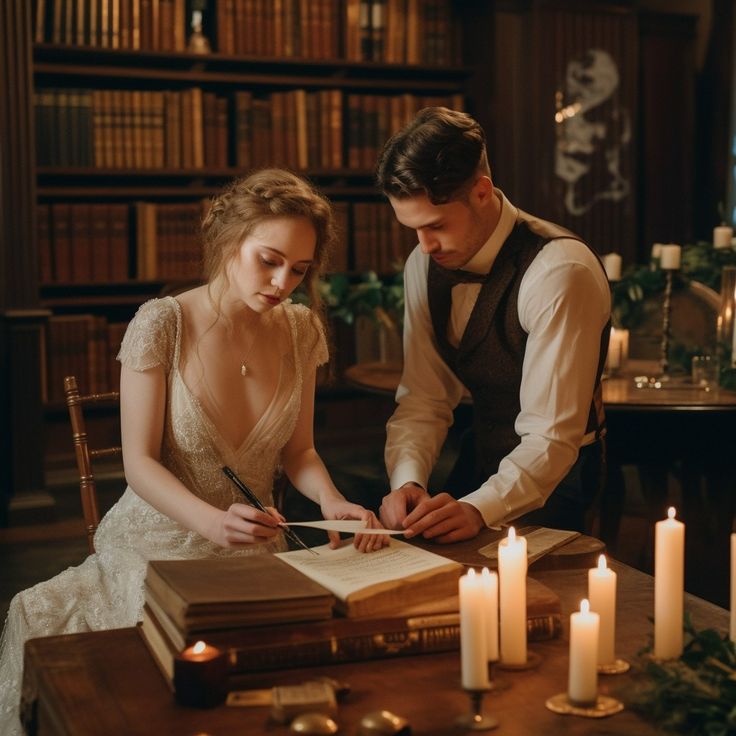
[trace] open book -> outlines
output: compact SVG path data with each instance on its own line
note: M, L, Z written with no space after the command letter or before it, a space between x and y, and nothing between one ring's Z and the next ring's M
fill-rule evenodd
M320 554L315 556L301 550L279 553L276 556L331 592L337 600L335 609L350 617L370 616L394 612L410 606L438 600L457 594L458 581L463 569L462 565L447 558L392 538L388 547L367 554L357 551L350 540L334 551L327 545L315 548Z

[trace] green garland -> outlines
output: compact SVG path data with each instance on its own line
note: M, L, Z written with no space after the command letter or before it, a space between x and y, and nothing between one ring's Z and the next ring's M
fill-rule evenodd
M627 269L620 280L612 283L612 319L614 326L634 330L643 322L647 300L661 295L665 287L665 275L655 260L648 265L636 265ZM736 266L736 249L715 249L711 243L699 242L683 246L680 270L676 274L673 289L684 289L690 281L697 281L719 292L721 287L721 277L724 266ZM736 369L730 368L731 344L708 346L688 346L672 341L669 358L672 365L679 365L687 372L693 354L715 351L721 360L720 384L725 388L736 389Z
M619 694L631 708L665 729L695 736L736 736L736 648L733 642L712 629L697 631L686 613L684 626L686 641L682 656L676 660L657 661L645 656L636 664L632 684Z

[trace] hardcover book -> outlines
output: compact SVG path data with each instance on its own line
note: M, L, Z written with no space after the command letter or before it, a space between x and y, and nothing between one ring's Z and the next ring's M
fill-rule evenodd
M334 599L331 593L272 554L258 554L247 556L221 559L177 560L149 561L145 583L168 616L184 631L189 632L220 628L252 626L273 623L286 623L330 618Z
M359 618L338 617L328 620L266 626L225 629L191 633L184 633L164 611L151 591L147 589L141 632L161 670L170 679L173 668L173 658L185 648L202 638L212 645L229 651L231 677L250 672L342 663L458 650L460 642L460 627L457 595L426 604L395 611L390 614ZM561 610L559 598L552 590L532 578L527 579L527 631L529 642L555 639L561 632Z

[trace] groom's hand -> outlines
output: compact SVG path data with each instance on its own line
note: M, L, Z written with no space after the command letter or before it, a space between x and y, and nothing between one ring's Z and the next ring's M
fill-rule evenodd
M449 543L471 538L477 535L485 525L484 521L479 511L470 504L457 501L445 492L421 501L406 517L403 522L406 539L419 535L439 543Z
M404 529L403 523L408 514L422 501L430 498L426 490L414 482L409 482L397 489L392 491L383 498L379 513L380 520L384 527L391 529Z

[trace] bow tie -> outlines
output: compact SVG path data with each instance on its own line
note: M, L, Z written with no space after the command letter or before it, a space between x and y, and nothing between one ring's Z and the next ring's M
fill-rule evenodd
M455 285L467 283L477 283L484 284L489 278L489 273L482 274L460 269L449 270L435 263L434 265L443 278L454 286Z

